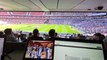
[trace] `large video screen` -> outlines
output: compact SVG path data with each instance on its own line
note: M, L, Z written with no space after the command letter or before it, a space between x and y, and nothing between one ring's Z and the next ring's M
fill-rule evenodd
M54 44L53 46L53 41L41 41L37 40L39 41L32 40L34 41L29 41L26 49L24 59L26 60L27 59L31 59L32 60L32 59L36 60L34 59L41 60L43 59L44 60L44 59L51 60L53 59L53 50L54 46L53 48Z

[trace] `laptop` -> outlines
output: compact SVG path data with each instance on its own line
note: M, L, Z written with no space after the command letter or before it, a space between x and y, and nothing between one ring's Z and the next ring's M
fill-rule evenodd
M103 43L100 41L96 41L92 40L94 41L90 40L81 40L73 39L75 40L65 39L55 39L54 54L54 60L105 60L104 56L103 47Z
M2 57L4 45L4 38L0 38L0 59L1 60L1 58L4 58Z
M28 42L26 47L26 51L25 51L23 60L53 60L53 55L54 45L54 41L50 40L31 40L29 41Z

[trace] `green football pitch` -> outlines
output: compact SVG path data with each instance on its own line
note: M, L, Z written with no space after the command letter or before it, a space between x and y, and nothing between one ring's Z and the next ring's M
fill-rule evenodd
M33 29L37 28L38 29L40 33L49 33L47 32L51 29L55 29L57 33L63 33L76 34L80 33L80 31L75 28L71 27L73 26L68 25L64 25L52 24L11 24L9 25L0 25L0 30L3 30L7 28L11 28L15 31L16 30L20 30L28 32L32 32L33 30Z

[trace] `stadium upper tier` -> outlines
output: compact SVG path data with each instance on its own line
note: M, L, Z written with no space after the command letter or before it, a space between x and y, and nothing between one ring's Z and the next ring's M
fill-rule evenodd
M2 12L1 10L0 15L8 15L12 16L13 15L26 16L102 16L107 15L107 13L105 12L65 12L67 11L63 12L22 12L24 11L20 12L4 12L6 11Z
M43 16L44 14L44 12L0 12L0 15L15 15L28 16Z

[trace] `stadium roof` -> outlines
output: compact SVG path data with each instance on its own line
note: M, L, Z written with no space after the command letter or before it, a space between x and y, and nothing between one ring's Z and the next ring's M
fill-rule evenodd
M98 10L103 11L107 11L107 0L0 0L0 10L3 11L90 11L88 10L95 11L97 10L100 11Z

